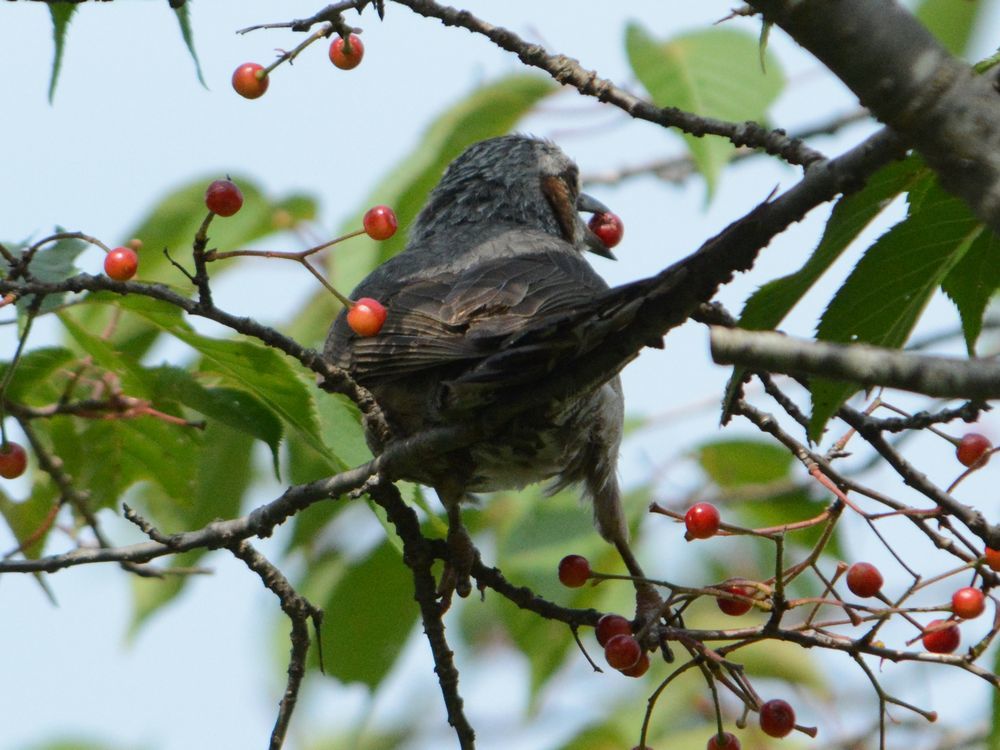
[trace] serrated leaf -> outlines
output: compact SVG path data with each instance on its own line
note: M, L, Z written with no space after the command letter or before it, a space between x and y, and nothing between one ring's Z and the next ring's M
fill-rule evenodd
M911 157L905 160L887 165L872 176L860 191L844 196L837 201L826 224L822 238L810 257L799 270L764 284L746 300L739 322L740 327L751 330L768 330L776 328L787 315L866 227L897 197L918 182L927 171L919 157ZM736 366L728 382L724 398L724 412L728 414L730 402L738 393L747 368Z
M695 456L703 471L720 487L728 488L751 484L764 484L777 481L788 476L794 457L784 448L775 444L756 440L731 439L714 441L702 445L696 449Z
M960 313L967 350L970 356L975 356L975 346L982 329L983 319L987 305L1000 287L1000 239L992 231L984 231L972 244L962 258L948 274L942 284L942 289L955 303Z
M280 480L279 455L278 451L283 434L282 424L278 416L260 400L245 390L226 387L206 387L196 380L192 374L183 369L163 366L149 372L149 376L156 379L159 392L169 393L182 404L226 425L265 443L271 450L275 475Z
M145 370L134 359L119 352L112 344L98 336L95 336L78 324L65 311L57 314L65 329L84 352L99 366L118 376L125 392L130 396L148 398L150 392Z
M827 222L822 238L810 257L802 267L793 273L764 284L747 299L738 324L743 328L754 330L772 329L777 326L858 235L898 196L904 192L927 172L919 158L911 158L887 165L872 176L860 191L845 196L838 200Z
M410 572L395 549L388 541L383 541L363 561L351 562L322 605L326 616L321 633L323 657L327 675L346 683L362 682L372 689L377 687L395 663L420 612L413 598L413 582ZM315 649L311 653L315 667Z
M329 254L328 271L335 286L342 289L351 289L378 264L402 250L406 240L406 230L422 207L431 188L436 184L447 165L472 143L509 132L541 99L558 89L549 79L519 73L482 86L440 115L424 132L413 150L396 169L384 178L353 215L342 225L341 234L360 229L362 214L375 204L389 204L396 213L400 229L391 239L378 243L365 236L352 239ZM319 290L306 304L291 327L290 335L309 344L322 341L330 324L341 308L326 290Z
M204 79L199 59L194 46L193 33L190 22L189 5L186 3L173 9L176 15L182 37L194 63L198 79L204 88L208 88Z
M61 239L42 248L34 255L29 266L29 270L36 280L48 283L57 283L79 273L74 263L78 255L88 247L87 243L77 239ZM66 294L60 293L46 296L39 309L40 314L56 309L63 304ZM19 314L23 315L30 306L35 295L27 295L17 300L16 304ZM20 256L27 250L26 246L21 248ZM56 232L61 232L61 228L56 228Z
M950 53L962 57L967 51L969 42L975 29L983 4L978 0L966 0L962 2L954 2L954 0L923 0L914 11L917 17L937 38Z
M766 52L752 35L729 29L718 29L681 35L665 41L658 41L642 26L634 22L626 28L625 45L631 67L657 106L674 107L703 116L732 121L763 120L769 107L784 87L784 78L777 58ZM684 139L693 160L706 181L708 199L712 194L720 171L735 151L729 140L712 136L697 137L684 133ZM757 61L760 56L766 61L766 75L762 73Z
M78 3L72 2L49 2L48 5L53 27L54 51L53 65L48 92L48 99L50 104L52 103L56 86L61 68L65 46L66 33L71 19L77 9Z
M923 195L918 208L880 237L866 252L824 312L817 331L817 338L824 341L873 344L890 348L899 348L904 344L931 296L949 272L961 259L983 228L961 200L950 195L934 182ZM858 385L817 378L810 382L813 407L809 428L809 437L816 442L821 436L827 421L851 395L859 389Z

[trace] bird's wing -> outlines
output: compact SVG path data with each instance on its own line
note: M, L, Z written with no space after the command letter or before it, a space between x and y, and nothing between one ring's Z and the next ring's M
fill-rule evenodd
M378 292L389 313L379 334L365 339L350 331L343 314L337 319L325 348L335 363L349 370L362 385L395 379L433 368L445 368L456 375L497 353L508 339L549 316L563 313L588 303L608 287L581 257L561 251L543 252L485 259L464 270L443 272L428 280L411 280L385 285Z

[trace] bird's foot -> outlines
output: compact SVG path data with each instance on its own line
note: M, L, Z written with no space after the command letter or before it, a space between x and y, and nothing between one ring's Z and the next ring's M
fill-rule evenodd
M438 589L438 595L442 602L449 602L453 592L464 598L472 592L471 571L478 557L478 551L463 524L451 523L449 529L447 542L451 558L446 563Z

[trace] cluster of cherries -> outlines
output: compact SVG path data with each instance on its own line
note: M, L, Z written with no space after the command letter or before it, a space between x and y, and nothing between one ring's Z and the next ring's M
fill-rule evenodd
M256 99L260 97L267 91L269 84L269 70L257 63L248 62L237 67L232 76L232 86L237 93L247 99ZM352 33L346 38L339 36L334 39L329 48L329 58L336 67L345 70L351 70L360 64L364 55L364 46L359 37Z
M650 668L649 656L635 636L633 623L621 615L608 613L599 618L595 630L597 641L604 650L607 664L628 676L641 677ZM960 630L956 621L976 618L985 611L985 593L979 588L967 586L954 591L951 601L952 618L935 619L922 629L921 641L925 651L942 654L954 653L960 643ZM713 503L701 502L690 507L684 515L686 540L707 539L717 535L721 526L721 515ZM770 736L778 738L788 735L795 727L795 711L785 700L774 699L761 704L759 712L761 730ZM883 577L877 567L867 562L856 562L848 568L845 576L848 589L856 596L866 598L879 596L883 585ZM742 616L752 608L756 589L748 584L728 582L712 587L726 593L715 598L719 609L729 616ZM989 439L980 433L969 433L957 441L956 457L963 466L979 468L986 464L994 449ZM588 559L579 555L568 555L559 562L558 577L562 584L571 588L583 587L593 576ZM740 750L740 741L728 731L710 737L706 750ZM1000 572L1000 550L986 548L983 559L991 569ZM632 750L651 750L645 747Z

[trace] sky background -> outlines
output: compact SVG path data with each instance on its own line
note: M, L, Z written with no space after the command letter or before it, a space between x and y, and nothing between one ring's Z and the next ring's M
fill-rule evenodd
M195 40L209 89L201 88L166 2L123 1L82 5L70 29L61 79L52 105L46 98L52 56L51 25L42 3L4 3L0 13L0 53L5 63L0 93L6 106L0 130L0 174L6 187L0 206L0 238L11 241L42 237L58 224L118 244L166 191L199 176L247 173L273 195L308 191L320 200L319 231L329 234L358 209L375 184L419 143L422 131L437 114L487 80L524 70L517 60L480 37L421 18L390 2L384 24L369 10L361 20L367 56L354 72L334 70L321 42L275 73L266 96L253 102L237 97L228 84L233 68L246 61L270 62L275 48L292 48L303 37L283 29L236 35L236 28L307 16L322 2L190 1ZM276 603L253 576L226 554L209 559L217 574L196 580L180 600L157 616L126 644L131 594L127 577L111 567L79 567L48 578L59 604L54 609L29 576L5 576L0 582L0 665L6 678L0 692L0 750L25 747L53 736L92 737L121 747L184 750L212 745L221 748L263 747L282 690L285 647L275 647ZM612 285L646 276L681 258L772 192L795 184L797 171L758 157L729 169L710 205L699 178L674 187L646 177L589 191L622 216L627 230L616 263L595 258L594 265ZM572 3L480 0L461 4L482 17L565 54L638 93L622 45L625 23L638 18L659 38L706 27L728 13L732 2L580 2ZM627 405L635 413L662 415L657 425L626 445L622 471L625 485L639 481L682 449L717 433L715 402L729 372L709 363L705 330L690 324L670 334L666 351L648 351L624 372ZM548 101L521 129L555 139L589 174L684 153L678 136L567 92ZM507 716L525 705L522 693L496 690L496 670L509 669L512 687L524 682L525 666L499 656L464 675L465 697L484 750L539 747L566 732L575 709L571 698L551 697L551 722L513 737L504 732ZM790 84L772 112L774 123L793 133L827 113L852 111L855 100L817 64L777 31L770 38ZM221 307L279 325L313 290L313 281L293 264L262 263L223 277L215 295ZM375 718L388 719L401 700L425 710L429 747L451 743L425 644L416 637L392 685L374 706ZM721 298L734 312L757 285L800 264L813 247L828 210L821 209L774 241L755 269L722 291ZM347 727L368 705L363 689L312 682L293 727ZM846 257L796 311L786 330L809 336L824 305L856 256ZM983 699L948 700L949 680L919 689L916 701L953 717L982 710ZM936 299L920 330L935 331L955 326L958 317L947 300ZM833 155L861 139L871 126L859 125L814 144ZM688 489L694 473L680 464L664 476L664 492ZM135 530L107 514L103 519L114 539L132 541ZM0 352L13 351L14 326L0 326ZM925 462L932 477L944 449L928 444ZM101 252L89 249L78 265L96 274ZM271 500L281 488L264 483L251 501ZM41 320L31 343L44 343L53 328ZM881 554L867 539L858 539L858 554ZM281 548L281 535L259 545L264 554ZM966 485L969 493L987 489L987 478ZM738 19L733 26L757 32L755 23ZM987 417L983 429L996 435L995 418ZM990 39L979 39L979 55L989 52ZM669 563L679 552L658 552ZM13 542L0 531L4 549Z

